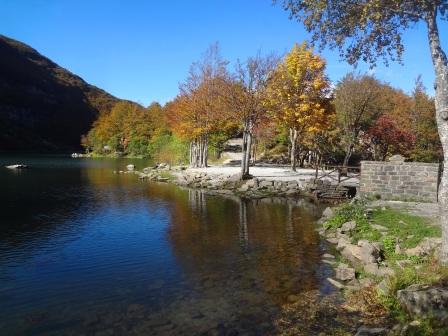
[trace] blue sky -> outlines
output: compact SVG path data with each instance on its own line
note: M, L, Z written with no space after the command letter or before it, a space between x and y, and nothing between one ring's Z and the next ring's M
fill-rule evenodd
M273 6L271 0L172 0L168 1L110 0L0 0L0 33L27 43L60 65L80 76L88 82L102 88L118 97L139 102L146 105L153 101L164 103L174 97L178 91L178 86L186 77L190 64L199 58L208 45L216 41L220 43L222 55L232 63L239 58L243 60L259 51L284 53L296 43L308 38L301 24L288 20L288 14L279 6ZM388 67L380 66L373 71L377 77L407 92L411 92L416 77L421 74L428 91L432 93L434 75L429 53L425 27L421 25L403 35L407 51L404 56L404 66L393 64ZM322 55L328 60L327 73L334 83L352 69L348 64L340 60L337 52L325 50ZM445 21L441 26L442 42L446 51L448 42L448 25ZM367 67L361 64L358 69L367 72Z

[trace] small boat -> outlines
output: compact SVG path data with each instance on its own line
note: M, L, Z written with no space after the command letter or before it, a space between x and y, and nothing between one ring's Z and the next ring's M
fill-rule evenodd
M16 164L14 165L10 165L6 166L6 168L11 169L23 169L28 168L28 166L23 164Z

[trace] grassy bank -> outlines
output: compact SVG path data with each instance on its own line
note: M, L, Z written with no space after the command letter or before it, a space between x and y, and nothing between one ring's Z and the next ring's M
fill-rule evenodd
M363 239L381 246L382 260L379 266L384 266L391 270L392 274L383 277L368 275L359 266L355 267L357 281L368 277L371 281L371 285L362 287L358 290L345 291L348 307L371 317L386 316L404 325L412 325L404 335L447 335L448 331L437 324L435 320L428 318L415 319L410 317L401 306L397 298L397 291L414 284L433 285L437 284L444 285L448 283L448 269L439 265L437 261L437 251L429 253L420 252L419 247L427 240L441 236L441 229L428 219L386 207L371 208L368 203L362 201L350 204L345 204L336 209L333 216L324 222L323 225L327 232L337 231L345 222L356 221L356 226L350 234L351 243L354 244ZM347 259L342 262L349 263Z

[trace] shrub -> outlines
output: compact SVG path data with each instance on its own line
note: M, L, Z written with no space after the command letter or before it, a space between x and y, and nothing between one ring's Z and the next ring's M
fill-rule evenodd
M361 225L365 224L368 225L366 216L365 215L365 204L362 202L353 203L345 204L340 207L336 209L335 215L324 223L324 227L327 229L333 228L337 228L341 227L344 223L352 220L356 221L357 225Z

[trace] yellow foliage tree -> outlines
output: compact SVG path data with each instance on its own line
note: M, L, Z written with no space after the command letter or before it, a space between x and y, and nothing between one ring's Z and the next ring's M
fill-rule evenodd
M319 56L314 53L312 48L309 48L306 42L300 45L296 44L280 63L274 72L268 87L266 103L278 125L289 130L289 134L291 161L291 169L295 172L296 166L299 140L319 132L328 125L326 103L330 94L330 83L325 74L325 61Z

